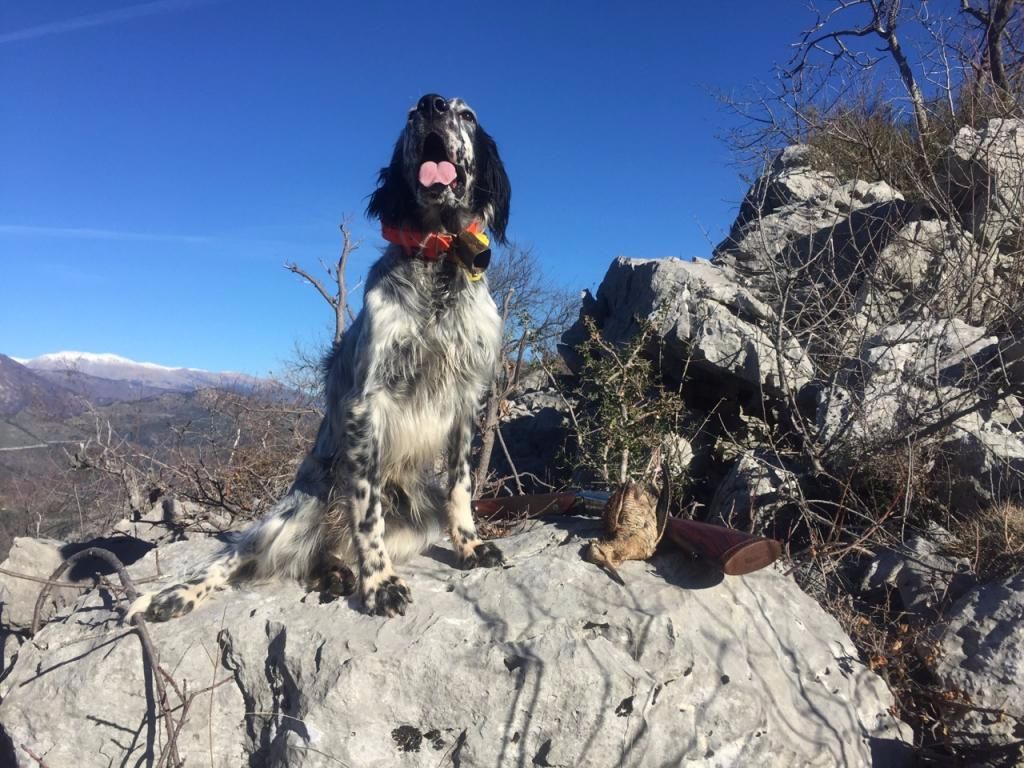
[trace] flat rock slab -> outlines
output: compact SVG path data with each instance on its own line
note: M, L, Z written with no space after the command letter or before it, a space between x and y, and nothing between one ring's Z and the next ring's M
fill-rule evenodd
M1024 572L1007 579L983 585L969 592L950 608L946 624L935 627L933 642L926 647L926 658L944 688L962 692L973 707L951 710L958 719L964 741L990 745L1017 743L1024 735L1020 722L1024 721L1024 688L1020 685L1024 674Z
M909 729L889 716L892 697L881 679L866 669L837 623L787 577L770 569L742 578L723 577L673 551L621 568L625 589L579 557L584 539L598 533L595 521L563 517L502 541L507 567L465 572L453 569L451 551L438 545L402 568L415 600L407 617L384 619L363 615L351 599L325 603L291 583L266 584L219 595L184 618L150 627L164 667L188 692L226 681L194 698L178 745L188 765L309 767L516 766L846 766L903 764ZM124 604L112 605L107 593L91 593L22 648L0 711L0 764L37 765L19 747L23 743L53 767L146 764L146 753L158 755L166 734L156 720L137 638L118 622ZM214 543L191 541L160 548L163 573L211 552ZM152 552L130 570L140 579L155 572Z

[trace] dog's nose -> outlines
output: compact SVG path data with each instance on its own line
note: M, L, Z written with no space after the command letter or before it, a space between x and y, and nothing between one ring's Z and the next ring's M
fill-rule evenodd
M436 116L447 112L449 108L448 102L442 96L435 94L427 94L421 98L417 105L417 109L426 116Z

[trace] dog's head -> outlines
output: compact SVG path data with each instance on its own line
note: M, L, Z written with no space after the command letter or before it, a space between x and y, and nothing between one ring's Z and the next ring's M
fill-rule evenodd
M390 165L380 170L378 186L370 198L367 213L388 225L405 225L428 231L437 231L442 227L451 232L460 231L476 218L489 228L497 241L503 244L508 220L511 188L494 141L478 122L475 112L461 99L446 99L436 94L427 94L409 112L406 125L396 144Z

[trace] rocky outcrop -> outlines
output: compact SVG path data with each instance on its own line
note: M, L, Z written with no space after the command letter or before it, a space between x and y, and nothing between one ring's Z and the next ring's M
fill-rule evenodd
M725 240L716 247L712 262L724 266L732 266L749 276L776 272L785 264L808 259L817 249L814 244L842 232L852 213L865 209L874 209L868 219L879 221L890 220L897 211L906 219L913 207L904 203L903 195L884 182L852 181L844 184L832 174L813 168L813 152L808 146L796 145L784 149L763 176L756 181L744 199L738 216ZM845 232L856 231L856 227L846 226ZM893 212L884 217L880 208Z
M273 583L224 594L178 621L149 627L165 668L191 692L227 680L194 698L178 745L188 764L287 766L435 766L447 760L460 766L535 765L563 766L768 765L903 765L906 730L888 713L893 701L882 680L865 668L839 626L782 574L771 569L743 578L712 576L704 565L670 552L622 566L625 588L579 557L582 539L597 534L597 521L568 518L504 540L507 567L463 572L450 567L451 552L436 547L403 568L416 599L406 616L387 620L366 616L345 600L323 603L294 584ZM0 723L9 743L26 745L53 765L83 765L84 755L101 755L99 765L134 763L155 747L157 726L136 638L118 625L123 603L113 606L108 595L93 592L22 648L0 709ZM202 556L214 546L193 541L163 547L159 563L164 574ZM151 555L130 569L137 578L153 576L157 564ZM3 764L33 766L25 752L0 755Z
M787 147L751 187L728 234L708 261L616 259L594 296L585 295L580 320L563 338L570 368L581 366L571 347L587 339L587 318L612 344L633 340L646 323L655 331L647 356L685 398L694 453L686 499L701 515L755 531L798 536L816 526L826 539L841 531L864 530L861 523L890 515L917 525L858 554L874 564L866 577L851 565L835 580L863 581L862 599L900 606L916 631L937 621L957 622L948 612L951 601L976 584L967 541L950 548L938 541L915 504L943 503L952 519L968 520L983 507L1024 504L1024 326L1018 314L1024 246L1024 120L992 120L980 127L961 129L934 168L940 185L924 200L911 200L885 183L838 179L807 146ZM1000 692L1017 673L1015 652L993 656L991 670L950 656L959 676L980 670L972 690L991 684L986 706L998 711ZM968 614L959 633L987 633L987 619ZM1000 588L1019 592L1021 585L1015 581Z
M799 344L785 333L779 341L775 312L739 283L731 270L702 261L686 262L677 259L651 260L619 258L612 263L595 297L585 297L579 321L563 335L561 349L571 368L579 368L580 360L574 349L588 337L584 319L591 318L607 340L622 344L637 335L643 322L651 323L655 331L658 358L666 375L680 377L684 370L696 369L712 380L723 382L730 387L742 386L758 392L775 393L801 386L814 374L810 363Z

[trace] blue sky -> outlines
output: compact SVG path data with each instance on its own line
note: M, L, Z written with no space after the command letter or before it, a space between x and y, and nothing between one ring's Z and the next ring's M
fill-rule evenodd
M445 3L218 0L3 0L0 11L0 352L24 358L62 349L110 352L159 363L260 373L279 368L295 345L323 342L331 316L320 298L281 266L292 259L310 268L338 253L338 221L346 212L363 244L352 263L350 283L360 280L382 241L363 215L366 199L403 123L405 111L425 91L467 98L498 143L514 187L510 236L535 250L550 281L571 289L596 287L613 257L707 256L728 227L745 189L721 137L731 120L711 93L746 90L788 57L788 44L808 20L804 3L748 0L722 4L665 2L587 2Z

